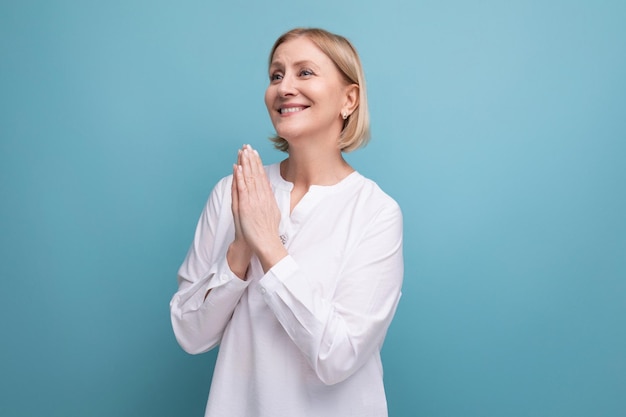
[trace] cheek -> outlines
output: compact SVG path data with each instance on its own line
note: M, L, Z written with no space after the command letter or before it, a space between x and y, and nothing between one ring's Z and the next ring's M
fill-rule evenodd
M269 113L272 114L273 100L274 95L272 90L273 90L271 86L269 86L266 90L264 98L265 104Z
M341 86L337 85L315 85L309 90L312 96L316 97L319 102L323 102L326 110L330 112L334 112L338 109L343 105L343 101L341 93Z

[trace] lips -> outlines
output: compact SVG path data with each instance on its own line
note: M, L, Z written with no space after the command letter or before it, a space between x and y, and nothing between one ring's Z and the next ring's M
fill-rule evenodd
M281 115L290 114L296 113L304 110L308 108L309 106L296 105L293 105L289 106L284 106L277 110Z

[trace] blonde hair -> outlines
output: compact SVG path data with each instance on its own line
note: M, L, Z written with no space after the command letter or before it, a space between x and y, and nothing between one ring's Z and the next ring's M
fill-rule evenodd
M350 152L366 145L370 138L369 119L365 79L361 61L355 48L345 37L331 33L325 30L317 28L295 28L281 35L274 44L269 55L269 64L270 66L276 49L282 44L290 40L300 37L305 37L311 41L325 54L331 59L348 84L356 84L359 89L359 102L357 107L354 111L344 122L338 145L342 152ZM275 148L284 152L288 151L288 142L276 134L269 139L274 143Z

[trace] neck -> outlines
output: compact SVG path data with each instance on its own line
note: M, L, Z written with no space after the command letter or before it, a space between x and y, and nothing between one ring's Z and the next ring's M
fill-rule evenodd
M296 188L308 189L312 185L335 185L355 170L344 160L340 150L324 151L318 148L311 150L305 151L301 149L289 149L289 157L281 163L281 174L284 179L293 183Z

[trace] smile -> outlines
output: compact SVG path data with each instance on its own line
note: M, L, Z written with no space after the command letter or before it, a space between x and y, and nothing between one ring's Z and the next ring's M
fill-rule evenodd
M279 113L281 114L285 114L294 113L304 110L309 107L303 106L300 106L296 107L288 107L279 109Z

